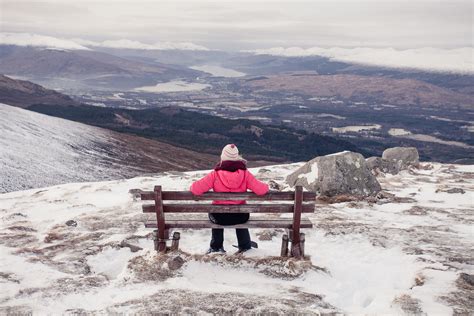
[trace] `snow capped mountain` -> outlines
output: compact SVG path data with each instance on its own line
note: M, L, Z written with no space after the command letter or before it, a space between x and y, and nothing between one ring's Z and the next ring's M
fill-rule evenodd
M361 47L351 48L333 47L329 48L315 47L308 48L294 47L275 47L267 49L260 49L248 51L259 55L264 54L291 57L318 56L327 57L334 61L339 61L358 64L381 66L396 68L417 69L430 71L447 72L470 74L474 74L474 66L472 57L474 53L474 48L470 47L465 47L450 49L434 48L428 47L404 50L389 48L383 48Z
M76 38L71 40L74 42L85 46L92 47L117 48L127 49L146 50L179 50L202 51L209 51L209 49L203 46L188 42L157 42L153 44L148 44L137 41L125 39L115 40L107 40L100 42L81 39Z
M125 39L98 41L85 40L80 38L68 39L60 38L38 34L22 33L0 32L0 45L13 45L20 46L41 47L66 50L90 50L90 47L122 48L127 49L152 50L180 50L203 51L208 51L209 49L203 46L188 42L157 42L152 44L148 44L133 40Z
M29 46L34 47L42 47L58 49L71 50L88 50L88 48L82 45L70 40L65 39L61 39L54 37L36 34L26 33L16 33L0 32L0 44L3 45Z
M168 170L188 170L213 165L214 157L189 151L166 144L142 138L119 133L66 120L52 117L25 110L0 103L0 129L2 133L0 140L0 192L40 187L63 183L113 179L136 176L144 173Z
M259 247L240 257L229 255L201 255L207 247L210 236L209 230L181 230L181 253L157 256L152 249L151 230L142 226L148 215L141 213L141 203L128 191L135 188L148 190L159 183L167 190L186 190L193 181L203 176L206 172L169 173L118 181L68 184L0 195L0 254L2 258L0 262L0 312L5 313L32 313L49 314L72 313L244 313L291 313L314 314L342 313L362 315L413 314L448 315L453 313L468 314L472 311L471 293L473 284L472 239L474 175L474 167L423 162L420 169L411 169L395 175L382 175L378 178L385 192L384 197L374 200L329 204L317 203L315 213L307 215L314 225L314 229L306 229L306 253L312 256L307 260L299 261L278 258L282 231L257 229L251 231L252 238L259 241ZM302 165L297 164L270 166L250 170L262 181L274 181L285 190L289 188L284 179ZM235 238L233 231L227 231L225 246L230 253Z

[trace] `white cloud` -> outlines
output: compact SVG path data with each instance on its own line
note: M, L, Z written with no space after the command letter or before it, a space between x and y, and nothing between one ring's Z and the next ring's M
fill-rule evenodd
M283 48L282 46L268 49L260 49L248 51L257 54L265 54L292 57L315 56L323 56L335 61L340 61L352 63L400 68L407 68L447 72L468 73L474 73L474 48L470 47L466 47L453 49L433 48L428 47L424 48L400 50L389 48L341 48L339 47L327 48L314 47L305 49L298 47Z
M96 47L119 48L146 50L171 50L175 49L182 50L201 50L205 51L209 50L208 48L188 42L159 42L152 44L148 44L137 41L125 39L115 40L108 40L100 42L93 41L76 38L71 40L85 46Z
M198 50L205 51L209 50L208 48L188 42L159 42L152 44L148 44L137 41L125 39L115 40L106 40L101 42L88 40L79 38L66 39L36 34L24 33L8 33L4 32L0 34L0 44L9 45L42 47L62 49L81 50L89 50L89 47L123 48L145 50L171 50L175 49L180 50Z
M0 33L0 44L7 45L27 46L31 46L51 48L65 49L78 50L88 50L88 48L81 45L73 41L47 36L35 34L25 33Z

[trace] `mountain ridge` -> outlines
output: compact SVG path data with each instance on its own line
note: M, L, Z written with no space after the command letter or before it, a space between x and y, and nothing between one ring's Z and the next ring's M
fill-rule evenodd
M71 97L51 89L47 89L40 85L24 80L14 79L4 75L0 74L0 102L13 105L18 107L25 108L34 104L51 104L67 106L77 105L81 104L72 99Z

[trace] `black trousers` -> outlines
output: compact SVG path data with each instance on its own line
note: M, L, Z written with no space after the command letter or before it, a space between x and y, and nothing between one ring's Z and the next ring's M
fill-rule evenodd
M209 219L214 223L222 225L232 225L245 223L249 218L249 213L209 213ZM250 237L249 230L245 228L237 228L236 232L238 243L238 247L241 249L251 249L251 241ZM212 238L210 244L210 248L216 249L223 248L224 234L224 229L212 229Z
M238 245L239 249L250 249L251 247L251 241L250 237L249 230L245 228L241 229L236 229L236 233L238 241ZM212 229L212 238L210 243L210 247L214 249L218 249L223 248L224 234L224 229Z

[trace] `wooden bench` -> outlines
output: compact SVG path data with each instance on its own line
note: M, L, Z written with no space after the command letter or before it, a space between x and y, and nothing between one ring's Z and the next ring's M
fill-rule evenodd
M155 251L164 252L168 249L177 250L179 246L180 232L174 232L172 238L169 237L169 231L179 228L192 229L217 228L282 228L287 229L288 233L283 235L282 239L281 256L288 256L299 257L304 256L304 234L300 233L300 228L313 228L312 223L307 219L301 219L301 213L314 213L316 193L312 192L303 192L302 186L297 186L294 192L271 192L260 196L250 192L236 193L223 193L209 192L197 197L188 191L162 191L162 186L155 186L153 191L141 191L141 200L147 200L154 201L154 204L144 204L142 208L144 213L155 213L156 220L145 222L145 228L156 228L154 235ZM222 226L211 222L208 218L196 219L185 218L181 219L166 219L164 214L171 213L185 214L189 217L188 213L214 213L293 213L292 218L250 217L249 221L243 224ZM218 205L198 203L194 203L190 201L211 201L214 200L246 200L248 204L234 205ZM166 241L172 239L171 247L167 248ZM288 254L288 242L291 242L291 250ZM254 200L261 203L248 203Z

